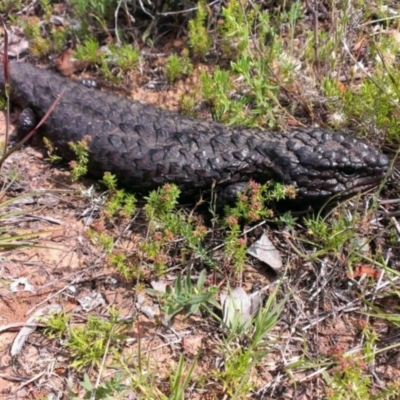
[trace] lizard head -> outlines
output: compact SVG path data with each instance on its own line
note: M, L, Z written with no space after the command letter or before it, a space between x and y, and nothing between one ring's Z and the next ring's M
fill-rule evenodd
M390 165L389 159L376 148L370 145L363 140L344 134L315 128L313 129L300 129L290 136L286 142L285 149L279 162L274 162L275 170L285 183L290 183L297 187L298 198L325 198L334 196L341 197L348 197L367 190L376 186L381 182ZM280 151L275 151L278 158Z

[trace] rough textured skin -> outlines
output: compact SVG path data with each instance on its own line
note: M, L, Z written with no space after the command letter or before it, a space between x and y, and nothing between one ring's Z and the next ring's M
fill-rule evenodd
M55 144L62 156L68 159L73 158L67 142L82 140L85 135L90 135L90 173L101 177L104 171L109 171L117 175L120 183L134 190L146 191L168 182L177 183L186 194L199 189L209 189L215 180L218 189L233 185L225 191L234 195L237 188L250 179L263 183L272 178L297 187L299 197L307 199L321 198L334 195L347 196L377 185L389 166L388 158L362 140L340 133L318 128L296 128L289 131L272 132L263 130L227 126L213 122L197 120L125 99L116 95L89 88L28 64L13 62L9 64L11 79L11 100L23 108L30 107L38 118L42 117L50 107L60 92L65 89L60 101L45 123L43 129L45 135ZM0 91L4 86L4 75L1 67L0 76Z

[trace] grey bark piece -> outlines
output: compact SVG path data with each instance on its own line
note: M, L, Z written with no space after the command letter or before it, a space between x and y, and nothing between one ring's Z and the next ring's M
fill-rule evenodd
M10 353L12 357L18 355L21 351L23 346L30 334L36 330L36 326L32 326L28 327L23 327L19 332L15 338L13 344L11 348ZM31 324L33 325L39 322L39 318L48 315L52 313L57 313L62 311L62 307L58 304L52 304L42 308L36 311L34 315L33 315L27 320L27 324Z
M273 269L277 272L281 272L282 266L282 260L281 256L279 252L274 245L269 239L265 232L261 237L248 248L247 253L261 261L267 264Z

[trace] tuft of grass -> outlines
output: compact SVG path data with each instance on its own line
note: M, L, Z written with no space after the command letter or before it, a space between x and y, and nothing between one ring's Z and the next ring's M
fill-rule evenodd
M281 200L285 198L294 197L294 188L282 185L278 183L261 185L255 182L250 181L245 192L239 195L236 203L234 207L226 206L225 211L226 216L224 222L226 229L226 235L224 241L224 247L225 257L229 265L231 265L235 274L242 273L247 257L246 253L247 249L247 244L246 239L241 236L243 221L253 223L263 219L273 219L273 211L265 206L270 202L276 200Z
M106 57L108 65L113 65L117 67L121 68L122 71L126 72L135 69L139 61L139 57L140 55L138 49L134 48L130 45L124 44L118 47L114 45L108 47L109 52L110 50L110 56Z
M252 379L254 372L273 347L273 342L269 339L268 335L275 327L284 308L285 304L288 299L288 295L283 299L278 301L278 292L279 284L276 289L270 294L265 304L259 311L243 324L241 320L240 316L234 324L229 328L227 336L223 339L220 349L224 359L224 366L222 371L212 373L221 384L224 394L230 398L239 399L244 398L254 386Z
M52 163L58 163L62 161L62 157L58 156L56 153L57 150L53 143L47 138L45 137L43 137L43 141L45 148L46 146L48 157L45 159Z
M67 28L63 27L59 27L58 29L52 29L51 34L51 42L53 51L60 53L63 49L68 40L68 35L69 37L70 32Z
M175 54L171 54L166 61L166 75L169 82L173 82L184 75L188 75L193 71L193 66L187 54L183 55L184 56L179 56Z
M115 352L118 344L126 338L126 334L129 328L127 324L119 320L119 314L112 306L109 310L110 315L108 321L95 316L88 316L88 319L84 326L78 326L70 325L68 332L68 336L65 343L66 348L70 349L70 354L73 359L71 366L76 369L80 370L88 366L99 367L104 357L106 356L111 345Z
M0 99L0 109L5 111L7 107L7 99L5 97L1 96Z
M203 96L211 104L213 119L231 124L236 124L246 126L267 126L271 128L277 127L286 115L279 102L278 95L282 84L279 79L290 85L294 80L294 67L283 48L283 44L279 39L276 26L270 22L269 12L261 10L258 6L245 6L240 0L232 0L222 9L223 21L219 30L223 51L231 60L230 69L215 68L213 74L203 73L201 77ZM294 16L290 19L289 24L295 25L297 13L293 11ZM279 78L271 66L274 62L279 70ZM279 111L279 119L276 118Z
M72 396L71 400L79 400L83 399L94 400L114 400L123 399L127 389L127 385L122 383L123 378L120 373L109 379L105 380L97 386L92 385L89 376L85 373L82 380L79 384L86 392L83 397L79 396L79 397Z
M317 246L320 250L313 254L315 257L319 257L325 254L334 254L338 257L342 254L344 249L356 238L357 234L354 228L358 222L358 215L348 216L344 213L340 213L334 216L330 215L322 217L321 214L305 219L304 223L308 229L307 233L313 245Z
M363 329L363 334L366 340L365 341L361 354L357 355L346 353L340 346L332 349L329 353L335 363L335 367L329 371L323 372L323 377L327 385L325 391L326 399L331 400L346 400L348 399L361 400L368 398L374 400L386 400L399 398L400 385L398 381L391 382L384 388L371 392L372 381L367 369L369 363L373 366L375 355L369 351L375 347L376 333L372 332L371 328L367 326Z
M86 61L92 64L101 64L103 60L99 47L98 41L94 37L89 37L84 40L83 44L77 46L74 53L76 58L82 60Z
M88 171L89 155L88 151L89 147L89 142L92 138L89 136L87 136L80 141L75 143L72 142L68 144L72 150L75 154L78 160L71 161L69 164L71 168L71 177L72 181L75 181L86 175Z
M165 273L168 257L166 250L174 240L183 237L183 241L180 253L183 261L186 257L186 253L191 254L203 260L207 259L206 253L202 243L202 241L208 230L200 223L195 224L191 217L187 218L182 210L176 210L180 193L179 188L173 184L167 184L157 191L152 191L146 199L147 203L144 208L145 213L149 223L148 234L148 240L141 245L141 248L147 258L153 261L155 269L158 275Z
M30 42L30 49L35 56L40 57L46 55L50 52L51 48L51 43L49 39L42 37L41 32L41 27L40 20L35 17L29 17L27 21L23 23L23 27L24 33L26 37Z
M15 204L22 201L26 198L36 197L39 194L29 193L12 198L8 198L7 194L8 190L8 185L0 189L0 254L8 251L14 249L30 248L35 246L35 239L45 232L26 232L26 230L15 227L15 219L31 213L36 210L33 208L27 209L21 209L21 207Z
M197 278L197 282L195 286L192 283L192 278L189 270L184 280L179 272L174 287L167 286L165 292L161 292L151 289L147 290L151 294L157 296L163 312L165 322L167 323L178 313L182 311L186 311L185 318L202 310L208 311L208 313L213 314L212 308L220 309L219 303L216 300L217 288L215 287L205 288L206 278L206 272L204 269Z
M205 1L202 0L197 3L197 11L195 17L189 21L188 27L189 31L189 44L194 55L200 57L204 57L210 49L212 42L206 26L207 16L207 6Z
M80 22L80 34L84 36L92 33L97 30L101 30L103 32L109 34L108 25L110 21L113 21L114 17L114 13L118 5L117 0L71 0L71 8L76 17Z

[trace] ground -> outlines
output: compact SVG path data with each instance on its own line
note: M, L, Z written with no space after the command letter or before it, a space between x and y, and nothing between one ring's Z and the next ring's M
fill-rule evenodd
M10 156L2 167L3 185L0 203L11 201L0 208L0 235L2 221L7 228L7 235L30 235L15 241L30 243L27 247L6 249L0 255L0 397L6 399L44 398L51 393L57 398L86 398L90 391L79 384L88 376L93 387L123 372L120 383L132 388L115 399L166 398L174 391L172 381L180 367L181 356L185 361L184 373L177 375L182 386L187 373L192 379L185 389L185 398L198 399L252 398L265 399L368 398L354 396L351 384L369 389L370 398L399 381L398 323L385 319L383 314L392 315L398 306L398 270L397 237L390 234L392 227L389 222L394 206L381 200L379 206L372 206L373 192L341 204L326 217L330 224L338 215L359 216L352 228L357 232L334 251L325 253L301 215L292 228L276 224L245 225L247 242L252 244L265 230L283 257L282 271L278 274L249 256L240 274L234 274L224 259L221 228L214 229L209 217L195 211L195 222L205 226L210 237L206 250L213 250L218 269L206 268L206 287L214 286L223 291L240 285L248 293L260 291L271 296L277 290L277 301L286 300L279 317L248 361L241 360L256 333L229 341L220 321L203 312L185 317L181 312L165 324L158 299L147 292L156 280L173 285L181 270L183 275L191 268L193 277L198 278L203 265L194 258L185 259L175 248L180 239L171 242L166 274L158 275L150 261L143 254L141 244L149 240L149 225L142 208L144 201L140 198L138 210L128 218L105 218L103 212L104 187L87 177L72 183L68 164L52 164L40 137L35 140ZM86 326L91 314L107 321L112 317L111 308L118 310L120 320L126 323L124 338L114 343L99 364L81 369L73 364L78 358L65 345L66 339L50 337L44 333L44 322L33 318L40 311L45 313L48 306L61 307L65 315L71 315L74 326ZM171 84L151 85L155 69L163 69L170 50L185 47L186 40L176 39L165 42L159 50L162 55L146 63L146 71L137 70L128 74L129 97L164 109L182 111L181 98L198 86L200 71L213 71L209 64L197 61L190 76ZM114 251L125 254L138 273L133 279L126 279L110 262L98 237L91 235L91 231L108 233L114 239ZM37 324L36 331L30 333L21 349L11 350L18 333L28 324ZM0 118L0 142L5 141L6 121L3 113ZM81 301L93 302L99 299L99 305L87 312ZM200 118L211 118L210 112L200 107ZM390 184L380 198L392 197ZM363 250L354 245L351 241L367 242ZM339 397L341 391L347 384L350 395ZM240 384L248 385L247 395L240 392ZM351 251L365 254L353 260ZM91 77L94 72L89 72L74 78ZM394 395L380 398L399 398L399 389ZM88 343L87 354L94 344ZM387 265L396 273L388 273ZM242 375L250 378L241 382ZM193 374L188 372L194 364Z

